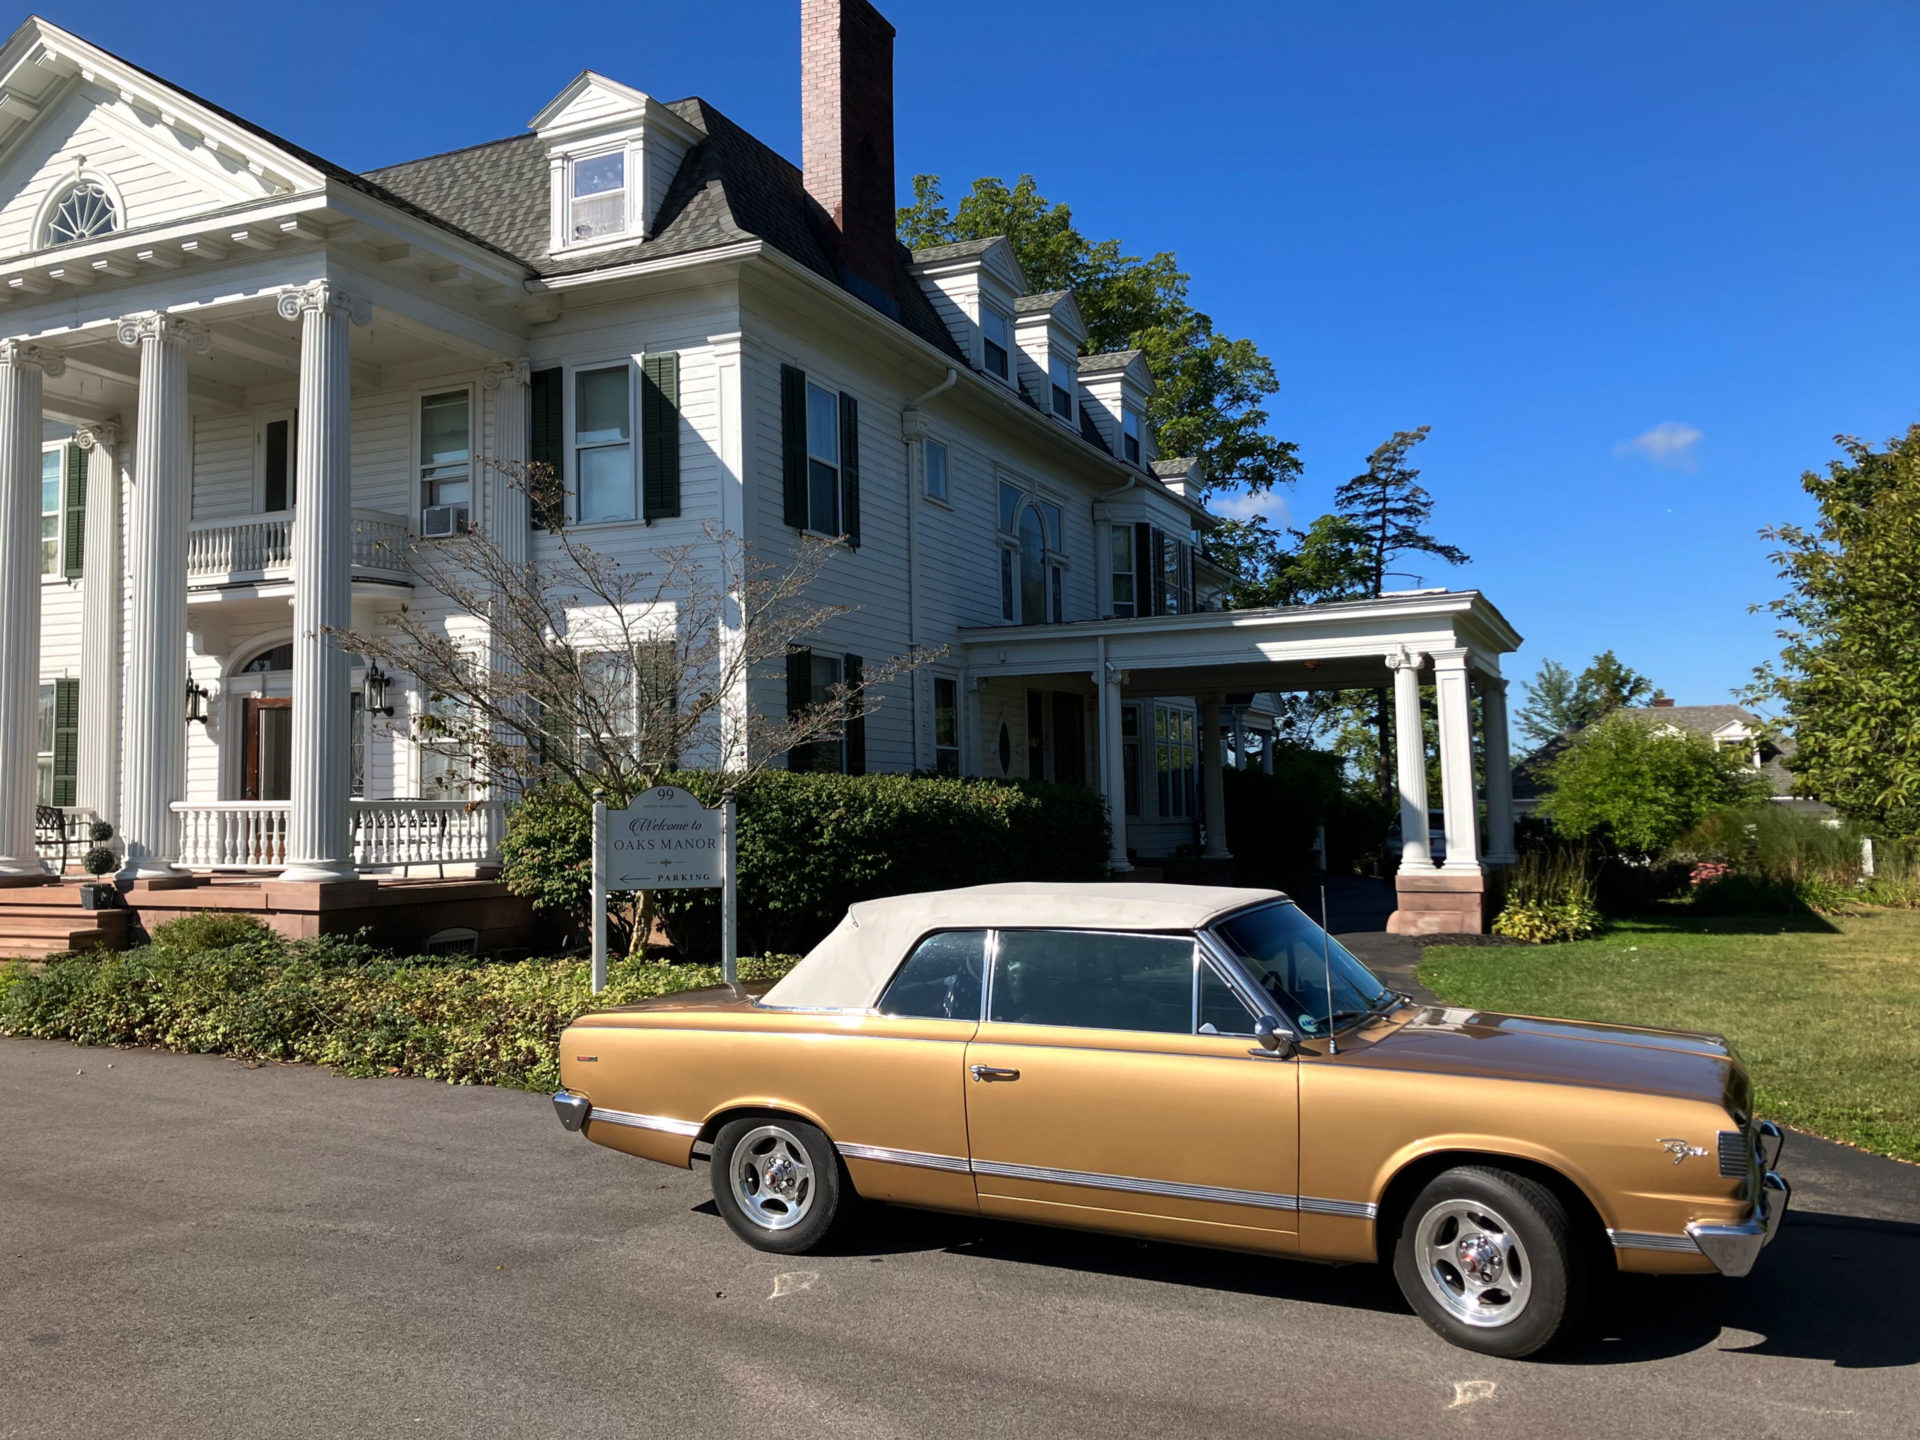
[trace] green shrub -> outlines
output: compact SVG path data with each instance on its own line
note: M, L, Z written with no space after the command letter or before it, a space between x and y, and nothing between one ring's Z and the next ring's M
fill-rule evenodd
M737 784L740 944L743 951L797 953L811 948L856 900L1006 880L1075 881L1103 878L1109 840L1104 805L1093 791L1078 786L889 774L857 776L764 772ZM549 789L523 797L510 816L503 851L503 881L543 910L584 918L590 899L590 817L571 794ZM663 922L683 955L702 956L718 953L719 891L676 889L655 895ZM691 791L709 806L719 803L728 777L707 772L686 772L662 777Z
M1529 850L1510 874L1506 902L1491 928L1494 934L1538 944L1587 939L1600 930L1602 919L1596 900L1591 868L1585 853L1557 848Z
M172 953L185 954L272 943L275 936L271 928L252 914L209 910L184 915L154 927L151 938L153 946Z
M1744 913L1841 913L1874 896L1872 887L1863 888L1863 837L1858 828L1774 803L1723 808L1707 816L1676 843L1669 858L1695 866L1690 902L1697 913L1721 915ZM1900 847L1884 847L1889 864L1885 894L1899 895L1911 870Z
M54 960L38 970L22 965L0 967L0 1033L329 1065L351 1075L400 1074L469 1083L549 1090L558 1084L558 1036L579 1013L721 983L717 967L618 962L611 967L607 991L593 997L586 962L556 959L478 966L435 958L395 959L350 941L286 941L268 931L240 945L192 950L169 925L170 942L100 957ZM792 960L770 957L740 963L743 980L767 984L786 972Z
M1559 833L1574 841L1612 848L1638 857L1659 854L1716 810L1753 798L1765 783L1733 753L1717 748L1709 738L1660 725L1657 711L1620 711L1584 730L1544 770L1548 791L1539 808Z

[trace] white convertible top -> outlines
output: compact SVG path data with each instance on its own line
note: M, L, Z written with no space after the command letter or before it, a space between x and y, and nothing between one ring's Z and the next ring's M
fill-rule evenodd
M764 1005L798 1009L864 1010L872 1007L914 943L934 930L1037 927L1112 930L1192 930L1228 912L1286 897L1279 890L1110 882L1106 883L1006 883L883 898L853 904L840 924L763 997Z

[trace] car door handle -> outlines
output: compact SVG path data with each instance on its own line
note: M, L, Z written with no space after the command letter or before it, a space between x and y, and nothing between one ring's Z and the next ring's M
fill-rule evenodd
M1020 1070L1011 1068L1000 1068L976 1064L970 1067L970 1072L974 1081L1014 1081L1020 1077Z

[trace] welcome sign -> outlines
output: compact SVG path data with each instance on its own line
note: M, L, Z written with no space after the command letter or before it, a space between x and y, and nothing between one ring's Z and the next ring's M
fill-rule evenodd
M697 797L682 787L662 785L645 790L628 809L606 813L606 887L612 891L719 887L724 883L722 812L703 807Z

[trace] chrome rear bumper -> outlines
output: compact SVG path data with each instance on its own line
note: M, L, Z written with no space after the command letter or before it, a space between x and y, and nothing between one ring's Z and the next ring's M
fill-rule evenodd
M562 1127L571 1133L580 1131L588 1117L592 1105L583 1097L564 1090L552 1094L552 1102Z
M1790 1202L1791 1191L1788 1182L1773 1170L1768 1170L1762 1179L1760 1196L1750 1219L1734 1225L1690 1224L1685 1232L1721 1274L1733 1277L1745 1276L1751 1271L1762 1249L1773 1240ZM1777 1130L1773 1153L1778 1154Z

